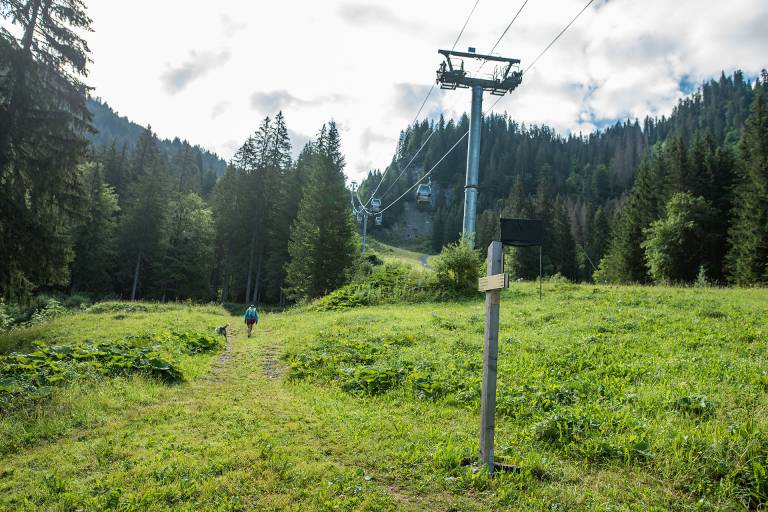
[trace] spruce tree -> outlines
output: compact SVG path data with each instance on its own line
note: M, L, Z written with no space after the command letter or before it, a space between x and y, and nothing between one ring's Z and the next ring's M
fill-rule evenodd
M104 182L101 165L89 162L81 167L85 189L83 215L74 232L74 259L71 270L71 291L85 290L91 292L104 293L113 291L116 250L116 217L119 209L117 196L112 188Z
M353 243L354 228L348 206L348 193L343 172L344 160L340 150L340 141L336 125L332 121L328 127L324 127L314 148L312 163L299 207L297 217L291 229L289 247L290 261L287 267L286 283L289 297L298 300L318 297L328 293L343 284L346 272L353 260L355 249Z
M167 242L167 225L169 210L169 201L172 188L170 177L164 161L156 151L147 148L137 147L134 160L141 160L141 174L128 190L128 198L120 224L121 252L124 281L123 286L127 286L130 299L134 300L143 292L157 291L159 283L154 279L157 266L162 260ZM151 158L143 157L152 154Z
M89 50L82 35L90 30L90 21L80 0L0 0L0 12L6 27L13 25L13 30L0 29L0 57L3 69L0 82L0 167L0 293L7 296L29 293L39 285L67 285L68 268L73 258L71 228L79 214L82 193L77 166L84 160L87 144L85 137L90 127L90 116L86 107L86 87L81 80L86 76Z
M750 114L739 145L739 158L737 162L737 178L732 225L729 234L731 248L728 256L729 280L740 285L763 284L768 283L768 101L766 97L768 92L768 74L764 70L757 84Z

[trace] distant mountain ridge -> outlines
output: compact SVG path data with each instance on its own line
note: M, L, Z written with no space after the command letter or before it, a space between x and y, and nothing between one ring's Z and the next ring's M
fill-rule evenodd
M130 148L134 147L145 127L133 122L125 116L121 116L106 103L99 98L89 98L87 104L89 110L93 116L92 123L97 132L88 137L94 146L101 147L109 145L116 141L118 146L125 145ZM218 176L223 175L227 165L226 161L214 153L197 145L192 146L200 153L203 165L203 170L212 172ZM168 155L174 155L184 142L177 137L172 140L162 138L159 142L160 148Z

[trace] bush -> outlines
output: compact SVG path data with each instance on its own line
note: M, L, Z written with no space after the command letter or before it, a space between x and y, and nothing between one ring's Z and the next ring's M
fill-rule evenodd
M390 303L409 303L433 300L437 298L434 285L428 274L414 270L406 265L388 263L373 267L369 275L358 278L358 281L343 287L316 301L312 308L321 311L338 310L356 307Z
M9 313L8 309L4 302L0 301L0 332L6 331L10 329L14 322L13 317Z
M184 381L184 376L179 366L170 358L175 352L192 355L219 350L223 345L223 339L206 333L192 332L163 332L152 335L146 335L99 343L87 342L69 345L47 345L41 342L35 342L35 350L26 354L14 353L0 357L0 410L6 408L19 398L35 397L41 388L67 384L87 375L99 375L107 377L135 374L142 374L169 383Z
M38 325L46 322L67 312L64 306L57 300L51 297L47 302L43 308L36 310L29 322L30 325Z
M463 295L467 295L476 292L480 275L481 263L478 251L474 250L465 239L458 242L444 247L440 255L435 258L432 265L435 272L436 281L439 288Z

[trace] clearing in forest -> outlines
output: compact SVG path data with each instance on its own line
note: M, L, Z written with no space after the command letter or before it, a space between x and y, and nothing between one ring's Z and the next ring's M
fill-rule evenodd
M85 312L56 319L35 333L18 331L1 339L2 345L21 352L33 350L30 337L61 345L116 340L143 333L159 343L157 357L174 363L184 381L172 383L137 372L121 378L87 373L69 383L36 390L37 400L4 410L0 423L0 510L619 510L759 509L768 503L768 325L768 292L762 290L611 287L548 283L540 303L536 285L516 283L502 296L496 448L499 455L521 469L492 479L462 461L476 455L482 352L482 298L465 302L363 307L328 313L301 309L264 314L253 339L246 339L239 320L218 307L152 306ZM230 322L236 330L227 347L202 345L197 334Z

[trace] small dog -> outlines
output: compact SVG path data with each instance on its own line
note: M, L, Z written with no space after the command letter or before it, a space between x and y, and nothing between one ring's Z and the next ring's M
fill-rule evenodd
M227 340L227 332L228 324L216 328L216 333L225 337L225 340Z

